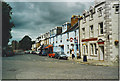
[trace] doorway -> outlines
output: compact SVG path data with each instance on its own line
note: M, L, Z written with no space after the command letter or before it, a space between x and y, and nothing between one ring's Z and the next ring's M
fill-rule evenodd
M99 46L99 60L104 61L104 46Z

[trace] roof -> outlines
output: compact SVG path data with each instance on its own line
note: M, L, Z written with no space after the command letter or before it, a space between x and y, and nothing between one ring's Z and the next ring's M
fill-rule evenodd
M65 33L70 32L79 28L78 23L78 21L75 25L74 23L74 26L69 28L68 30L63 33Z

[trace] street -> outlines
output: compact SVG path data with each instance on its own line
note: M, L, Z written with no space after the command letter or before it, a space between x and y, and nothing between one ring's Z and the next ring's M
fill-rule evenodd
M3 57L2 64L3 62L2 78L5 79L118 79L118 67L112 66L97 66L81 64L70 60L59 60L54 58L50 58L46 56L41 56L30 54L23 54L19 55L16 55L12 57Z

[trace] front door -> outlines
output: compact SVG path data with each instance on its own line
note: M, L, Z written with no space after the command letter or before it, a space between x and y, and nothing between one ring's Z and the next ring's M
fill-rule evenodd
M104 60L104 46L99 46L99 60Z
M61 52L64 52L64 46L61 46Z

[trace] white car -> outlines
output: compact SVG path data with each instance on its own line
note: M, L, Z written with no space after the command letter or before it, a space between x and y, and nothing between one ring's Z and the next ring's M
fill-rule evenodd
M41 51L36 51L36 54L39 54L40 52Z

